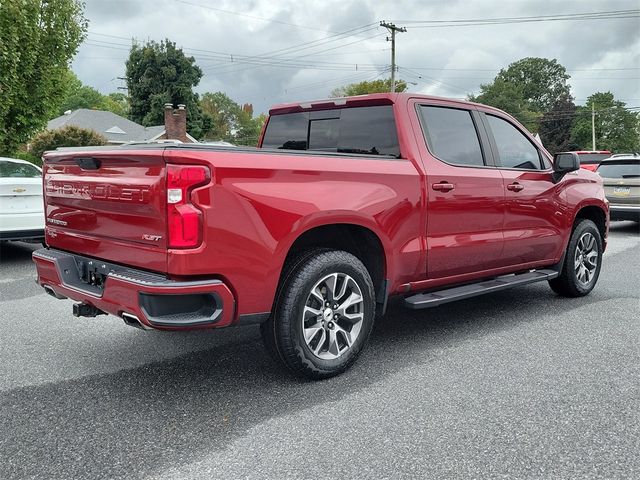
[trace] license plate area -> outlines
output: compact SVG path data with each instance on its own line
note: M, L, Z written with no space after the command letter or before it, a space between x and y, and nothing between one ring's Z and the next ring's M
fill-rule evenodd
M107 264L98 261L76 258L76 264L78 271L78 278L80 282L91 287L94 292L98 291L102 292L107 277L110 271L111 270Z
M617 196L629 196L631 188L629 187L625 187L621 186L619 187L615 187L613 191L613 194Z

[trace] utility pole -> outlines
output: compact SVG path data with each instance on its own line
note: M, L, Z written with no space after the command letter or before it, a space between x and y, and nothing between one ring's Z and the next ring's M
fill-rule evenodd
M395 24L383 21L381 21L380 26L387 28L391 34L391 38L387 37L386 41L391 41L391 92L395 92L395 73L396 69L395 58L395 36L396 32L407 32L406 28L402 27L397 27Z
M595 107L593 102L592 104L592 151L596 151L595 129Z

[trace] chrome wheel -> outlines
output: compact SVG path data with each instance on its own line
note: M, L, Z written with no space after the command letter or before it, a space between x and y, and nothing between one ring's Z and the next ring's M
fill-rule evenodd
M580 284L585 287L589 285L594 278L598 264L599 255L598 252L598 244L593 234L586 231L577 242L574 259L574 266L577 279Z
M332 360L341 356L350 349L360 334L364 317L364 299L360 288L352 277L343 273L333 273L326 276L314 285L306 300L302 316L302 329L306 345L316 357L326 360Z

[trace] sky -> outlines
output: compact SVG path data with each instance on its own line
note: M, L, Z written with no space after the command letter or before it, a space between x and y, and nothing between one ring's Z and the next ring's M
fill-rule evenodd
M453 98L463 98L478 91L481 84L491 82L499 70L524 57L543 57L557 60L567 68L575 102L582 105L593 92L609 91L629 106L640 106L640 17L618 18L477 25L469 25L466 20L524 17L538 17L616 11L640 8L640 0L569 0L555 1L533 0L323 0L85 0L89 28L87 37L74 59L73 69L82 81L104 93L122 91L125 61L132 42L170 39L196 60L205 74L195 89L198 93L221 91L240 104L251 103L256 113L265 112L274 104L326 98L334 88L353 82L389 77L391 60L389 32L379 25L380 21L392 22L408 31L397 34L396 49L397 77L409 82L409 91Z

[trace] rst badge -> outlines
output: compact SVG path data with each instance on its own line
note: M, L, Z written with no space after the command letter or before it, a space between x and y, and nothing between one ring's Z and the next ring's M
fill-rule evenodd
M162 236L156 235L147 234L143 234L142 237L143 240L145 240L157 242L162 238Z

